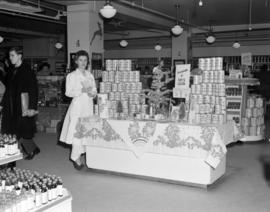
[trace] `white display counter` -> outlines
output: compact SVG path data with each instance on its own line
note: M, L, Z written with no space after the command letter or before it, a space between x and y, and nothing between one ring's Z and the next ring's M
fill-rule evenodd
M226 165L226 145L234 141L234 133L237 128L234 126L233 122L222 125L191 125L174 122L129 121L127 120L107 120L91 117L93 118L83 118L78 122L75 137L82 140L86 148L87 167L99 170L108 171L172 181L204 187L213 183L225 173Z

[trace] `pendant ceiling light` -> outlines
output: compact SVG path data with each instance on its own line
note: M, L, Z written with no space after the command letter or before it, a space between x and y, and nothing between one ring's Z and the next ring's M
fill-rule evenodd
M237 41L235 41L232 46L233 48L237 49L241 47L240 43Z
M119 44L120 44L120 46L125 48L126 47L128 46L128 42L127 41L123 39L124 40L121 40Z
M203 1L201 0L199 0L199 6L202 7L203 5Z
M158 43L157 43L154 48L156 51L160 51L162 48L162 46Z
M0 38L0 43L2 43L4 39L1 35Z
M211 44L215 42L216 39L214 35L208 35L206 38L207 43Z
M171 30L173 34L173 35L178 36L181 34L182 34L183 30L183 28L179 25L178 20L178 11L180 7L180 5L179 4L175 5L176 7L176 24Z
M60 49L63 47L63 44L59 42L58 41L55 45L55 48L59 50Z
M216 41L216 37L214 36L213 29L210 24L210 29L208 33L207 32L206 41L208 44L212 44Z
M117 12L115 8L109 3L111 2L107 0L105 4L101 10L100 8L100 12L103 17L109 19L115 16L116 12Z

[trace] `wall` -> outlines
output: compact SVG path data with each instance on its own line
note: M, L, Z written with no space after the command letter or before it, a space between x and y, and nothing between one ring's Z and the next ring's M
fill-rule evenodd
M254 55L270 55L270 45L258 45L256 46L242 46L238 49L235 49L231 47L197 47L192 49L192 53L193 57L205 57L226 56L240 56L242 52L243 53L246 52L250 52Z
M160 51L159 52L154 50L155 49L140 49L122 50L106 50L104 54L105 58L109 58L113 59L113 58L117 59L124 58L122 59L129 58L144 58L163 57L171 57L171 48L166 48L168 49L163 49Z
M23 39L22 46L23 44L24 57L27 58L47 58L48 62L49 63L51 67L51 71L54 72L55 70L55 64L56 62L60 62L64 64L66 63L66 59L65 54L66 50L64 48L60 50L55 49L55 44L58 40L55 38L36 38L34 39ZM65 42L61 40L63 44Z

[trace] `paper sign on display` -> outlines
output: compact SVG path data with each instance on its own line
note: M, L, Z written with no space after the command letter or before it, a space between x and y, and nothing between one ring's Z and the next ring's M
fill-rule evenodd
M184 98L188 100L189 98L190 92L190 88L185 89L173 88L173 97L176 98Z
M180 65L176 65L175 82L175 88L183 89L187 89L189 88L190 80L190 73L191 65L189 64L178 64Z
M241 56L241 64L244 65L251 66L252 64L252 55L249 51L248 53L242 53Z

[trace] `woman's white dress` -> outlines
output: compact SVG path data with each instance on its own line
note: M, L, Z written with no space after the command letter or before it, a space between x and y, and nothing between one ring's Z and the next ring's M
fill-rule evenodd
M73 98L66 115L65 118L60 137L60 141L64 142L68 144L72 144L71 159L75 161L79 158L81 154L85 152L85 148L82 144L82 140L74 137L76 125L79 118L93 115L93 98L89 97L86 93L82 93L83 84L87 84L87 86L91 86L93 89L93 91L96 91L95 79L91 73L87 70L85 77L81 71L77 69L77 70L67 75L66 82L66 96Z

